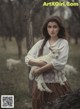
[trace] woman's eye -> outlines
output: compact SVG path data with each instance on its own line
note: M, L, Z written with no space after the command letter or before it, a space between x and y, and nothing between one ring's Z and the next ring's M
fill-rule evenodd
M48 26L48 28L51 28L51 26Z
M48 28L57 28L56 24L55 26L48 26Z
M53 28L57 28L56 24L54 27L53 25Z

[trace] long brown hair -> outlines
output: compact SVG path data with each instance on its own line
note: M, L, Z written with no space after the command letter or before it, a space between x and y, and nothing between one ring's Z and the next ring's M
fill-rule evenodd
M42 32L44 37L44 40L40 49L39 52L38 56L41 56L43 52L43 49L48 39L49 40L50 39L50 35L49 35L47 30L47 26L49 22L56 22L58 25L60 29L58 34L58 38L61 38L66 39L66 31L61 19L59 18L61 17L56 16L52 16L48 18L44 23L42 28Z

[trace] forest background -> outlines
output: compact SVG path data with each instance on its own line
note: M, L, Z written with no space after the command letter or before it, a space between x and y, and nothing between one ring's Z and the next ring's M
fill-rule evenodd
M70 50L68 63L76 68L78 72L78 74L70 74L72 75L68 76L68 79L73 90L80 88L80 43L80 7L78 6L71 7L63 6L47 7L43 7L42 5L45 0L0 0L0 95L14 95L15 97L15 109L26 109L27 105L27 101L28 103L31 99L31 83L28 78L29 70L24 61L24 59L27 54L27 53L34 43L38 41L38 40L42 38L41 29L42 25L45 20L45 18L49 17L51 15L56 15L61 17L64 22L65 26L68 31L68 35L69 37L68 39L70 47ZM21 63L17 65L15 69L9 70L6 65L6 60L10 58L18 60L19 58L21 61ZM66 1L73 2L80 2L80 0L68 0ZM57 0L46 0L46 2L53 1L59 1ZM65 1L63 0L58 0L61 1Z

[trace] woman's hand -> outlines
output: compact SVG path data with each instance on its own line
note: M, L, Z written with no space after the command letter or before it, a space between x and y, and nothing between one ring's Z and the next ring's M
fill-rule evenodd
M40 68L37 68L33 70L33 76L39 76L41 73L39 69Z
M54 68L52 64L47 64L41 67L39 67L33 70L33 75L36 76L40 75L40 74L44 73L49 70L52 70Z

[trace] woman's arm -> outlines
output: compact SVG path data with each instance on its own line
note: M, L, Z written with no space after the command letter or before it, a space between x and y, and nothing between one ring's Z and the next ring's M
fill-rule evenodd
M35 59L31 59L30 61L29 59L29 63L28 61L29 65L33 66L37 66L41 67L47 64L46 62L42 61L35 61Z
M34 60L38 55L39 50L43 42L43 40L38 41L28 52L26 57L25 55L25 64L26 62L27 66L31 67L33 66L29 65L32 64L30 61L30 64L29 63L30 60Z
M34 76L40 75L41 73L45 73L46 71L51 70L54 68L52 64L47 64L43 66L34 70L33 73Z

